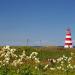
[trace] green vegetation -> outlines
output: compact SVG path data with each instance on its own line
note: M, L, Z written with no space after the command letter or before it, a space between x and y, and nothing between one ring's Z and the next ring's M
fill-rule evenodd
M18 56L18 58L15 57L14 55L12 59L12 56L9 55L8 52L10 52L10 51L7 51L5 50L9 56L9 58L11 58L9 62L10 64L5 64L5 65L3 65L5 63L3 61L4 60L4 57L2 57L0 56L0 60L2 60L2 64L1 61L0 62L1 65L0 65L0 75L75 75L75 68L74 69L67 69L67 66L68 64L66 66L66 70L65 71L59 70L56 69L56 70L50 70L50 65L51 65L53 66L56 67L57 65L54 65L54 63L51 64L48 62L48 59L54 59L56 61L56 59L58 59L58 58L63 56L63 58L66 58L72 56L70 55L72 51L72 53L75 53L75 49L73 48L72 49L65 49L60 47L39 47L39 48L30 47L30 46L12 46L9 48L9 47L7 48L9 50L13 49L14 47L16 50L14 50L14 52L12 51L13 53L12 54L16 54ZM15 67L15 66L12 66L10 65L12 61L16 60L16 62L15 63L18 62L18 61L21 63L21 61L19 61L19 58L21 60L20 56L23 56L23 55L21 55L23 51L24 52L24 50L26 55L23 58L22 62L24 63L22 65L19 64L19 62L18 65ZM28 56L31 56L32 52L37 52L37 53L35 53L36 55L35 55L35 58L36 58L36 56L37 56L37 58L39 58L39 60L37 59L38 61L40 60L40 63L35 63L36 62L35 59L33 58L34 56L33 57L29 58L26 60L26 59ZM75 57L73 57L73 62L70 63L75 64L75 61L74 61ZM2 50L3 47L1 45L0 50ZM64 64L64 67L67 62L66 62L63 60L65 62ZM47 66L47 68L44 69L45 66ZM50 64L50 65L47 66L47 64ZM39 54L37 55L37 53ZM64 57L63 55L65 55ZM65 57L66 55L67 57ZM58 65L61 64L60 63ZM7 57L8 58L8 56ZM66 61L68 61L66 60ZM13 65L15 65L13 64ZM4 49L3 50L4 50ZM15 57L15 58L14 57ZM3 60L2 59L3 59ZM7 62L8 63L8 62Z
M75 53L75 48L70 49L66 48L66 49L59 47L43 47L35 48L28 46L11 46L11 48L13 48L17 49L17 53L21 53L23 49L24 50L25 50L27 55L28 55L32 52L38 52L38 58L39 56L40 60L44 60L50 58L57 58L63 55L63 54L69 56L71 52Z

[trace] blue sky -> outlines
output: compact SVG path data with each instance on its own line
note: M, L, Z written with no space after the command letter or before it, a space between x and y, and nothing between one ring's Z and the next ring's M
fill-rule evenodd
M74 34L75 30L75 0L0 0L0 45L7 45L5 44L12 45L26 45L26 40L29 39L29 43L27 44L32 45L41 45L39 44L44 45L64 45L65 31L67 27L70 27L72 32L72 39L75 40L75 32ZM40 41L41 39L41 43Z

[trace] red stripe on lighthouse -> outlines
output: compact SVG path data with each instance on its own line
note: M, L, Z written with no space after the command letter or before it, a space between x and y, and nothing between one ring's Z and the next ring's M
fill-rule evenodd
M70 38L65 38L65 40L73 40Z
M72 45L72 43L65 43L65 45Z
M71 36L71 33L69 33L65 35L70 36Z

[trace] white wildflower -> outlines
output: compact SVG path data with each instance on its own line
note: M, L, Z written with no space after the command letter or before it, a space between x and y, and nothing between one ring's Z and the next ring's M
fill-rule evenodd
M50 68L50 70L55 70L55 68Z
M35 68L36 70L40 70L39 69L36 65Z
M17 57L15 58L19 57L17 55L12 53L11 56L13 57Z
M13 66L17 66L17 60L14 60L12 63Z
M0 57L2 57L6 54L4 53L0 55L2 56Z
M62 57L61 57L57 59L57 63L61 62L63 59Z
M8 49L9 51L10 47L11 46L7 45L2 48L4 49Z
M72 57L69 57L68 60L68 62L72 60Z
M61 70L62 67L60 66L56 68L59 70Z
M62 67L61 70L65 71L64 67L63 69Z
M68 57L67 58L64 54L63 57L63 58L65 61L69 58Z
M13 50L15 49L10 49L11 52L15 51Z
M8 60L4 63L9 64L9 61Z
M9 57L9 54L6 54L4 57L7 58L5 57Z
M35 66L35 69L37 69L37 66Z
M43 69L47 69L49 65L48 64L46 65L45 66Z
M57 60L53 59L53 63L57 62L55 61Z
M11 59L9 58L5 58L5 60L9 61Z
M24 63L22 62L17 63L20 64L20 65Z
M63 62L65 61L61 61L61 64L65 63Z
M35 62L37 63L41 63L40 62L38 58L35 58Z
M37 52L33 52L30 54L30 58L34 57L35 55L36 57L38 53Z
M61 66L64 66L63 62L62 64L61 62Z

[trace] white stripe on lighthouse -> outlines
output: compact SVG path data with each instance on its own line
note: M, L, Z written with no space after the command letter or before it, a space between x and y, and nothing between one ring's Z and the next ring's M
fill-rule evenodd
M72 41L68 40L69 41L65 40L65 43L72 43Z
M71 36L67 35L66 38L71 38Z

